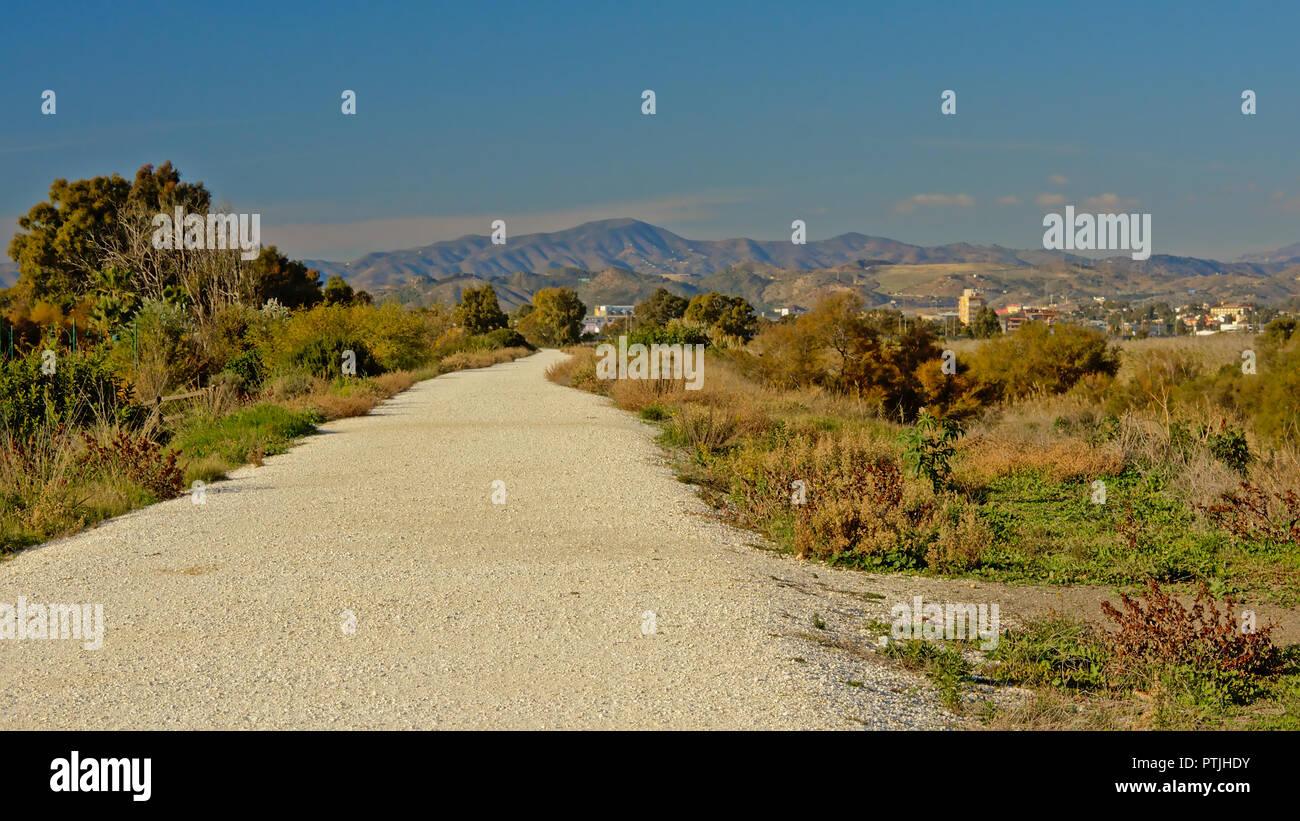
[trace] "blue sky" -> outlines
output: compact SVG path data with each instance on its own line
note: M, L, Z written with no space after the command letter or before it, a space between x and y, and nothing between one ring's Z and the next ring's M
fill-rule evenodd
M1226 258L1300 242L1300 70L1296 58L1300 13L1296 4L1252 3L1201 9L1185 3L790 3L466 3L90 3L24 4L6 11L6 47L0 51L0 218L7 225L46 195L51 180L117 172L129 177L143 163L170 161L237 210L262 213L264 238L297 257L338 259L488 231L491 219L506 218L512 235L610 217L637 216L692 238L785 238L796 217L808 223L809 240L855 231L923 244L964 241L1039 248L1044 214L1062 207L1151 212L1155 252ZM340 114L341 90L357 91L357 116ZM940 93L957 91L957 116L940 114ZM1241 115L1242 89L1258 93L1258 114ZM57 114L40 114L42 90L57 91ZM657 92L657 114L641 115L641 90Z

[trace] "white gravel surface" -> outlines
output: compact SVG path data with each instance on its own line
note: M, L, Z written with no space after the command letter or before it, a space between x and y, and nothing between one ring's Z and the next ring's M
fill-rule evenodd
M853 637L889 606L864 593L881 582L863 574L810 565L757 549L758 536L720 524L688 486L676 480L653 441L654 429L600 397L548 383L543 371L564 354L549 350L523 360L424 381L363 417L329 423L292 450L209 487L203 506L185 496L123 516L0 564L0 602L103 603L106 626L102 650L86 650L78 640L0 640L0 728L939 728L954 724L925 681L878 659L858 657L807 637ZM494 480L505 482L505 504L492 503ZM355 632L345 632L346 610L355 614ZM812 626L816 611L829 629Z

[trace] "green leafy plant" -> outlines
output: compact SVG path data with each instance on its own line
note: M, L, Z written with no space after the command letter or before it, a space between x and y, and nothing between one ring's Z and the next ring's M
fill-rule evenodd
M928 410L924 410L911 427L900 434L899 440L904 448L902 458L912 474L930 481L935 492L939 493L951 484L951 461L956 452L956 442L962 434L960 427L952 419L940 419L931 414Z

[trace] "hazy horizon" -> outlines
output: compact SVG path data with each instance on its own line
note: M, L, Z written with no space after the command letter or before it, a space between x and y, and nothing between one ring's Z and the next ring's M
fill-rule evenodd
M1165 2L1139 7L1103 1L1085 14L1026 3L942 11L889 2L865 17L855 4L660 4L651 16L627 7L590 12L507 2L491 9L397 8L379 17L366 10L236 3L217 18L172 5L23 7L10 11L16 40L0 57L7 78L0 100L10 115L0 122L0 219L7 225L47 196L51 181L121 173L168 161L237 210L263 214L263 237L294 257L340 261L487 231L492 220L505 219L513 236L615 217L638 218L689 238L787 239L792 219L806 220L810 242L854 231L923 246L963 243L1041 248L1043 214L1067 205L1153 214L1154 252L1228 261L1300 242L1300 168L1291 139L1300 129L1294 50L1296 8L1239 7L1219 17ZM180 32L186 47L184 67L138 57L158 53L157 30ZM40 113L44 89L57 91L57 113ZM356 115L341 113L342 91L356 91ZM956 91L956 114L941 114L941 93ZM1257 114L1240 111L1245 88L1257 94ZM657 94L654 116L640 111L646 88Z

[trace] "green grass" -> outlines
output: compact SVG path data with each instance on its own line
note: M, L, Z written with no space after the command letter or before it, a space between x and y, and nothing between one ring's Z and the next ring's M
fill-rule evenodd
M1101 505L1092 505L1090 483L1053 483L1032 472L997 479L982 491L981 515L997 534L996 542L982 552L979 566L965 575L996 581L1058 584L1136 585L1151 577L1159 582L1193 584L1204 581L1215 595L1247 594L1289 605L1300 600L1300 549L1293 545L1234 544L1226 534L1203 526L1186 504L1162 487L1158 479L1128 472L1107 482L1107 501Z
M1012 726L1030 716L1039 729L1078 728L1082 720L1076 712L1081 705L1102 728L1127 729L1138 727L1167 730L1234 729L1253 730L1300 729L1300 644L1283 648L1284 666L1276 676L1246 676L1188 667L1156 668L1150 676L1133 681L1133 670L1113 678L1112 657L1104 633L1089 625L1060 616L1027 622L1021 629L1006 631L978 673L998 682L1028 687L1036 693L1036 702L1006 717Z
M962 683L972 674L972 664L964 659L958 650L943 644L921 640L890 641L883 651L886 656L893 659L907 669L924 674L939 690L943 704L954 712L960 712L962 707L961 694Z
M226 472L247 462L250 452L258 451L265 456L286 452L296 439L312 432L323 419L315 411L293 410L271 403L263 403L217 418L193 417L184 421L172 441L186 467L186 483L198 479L206 481L219 478Z

